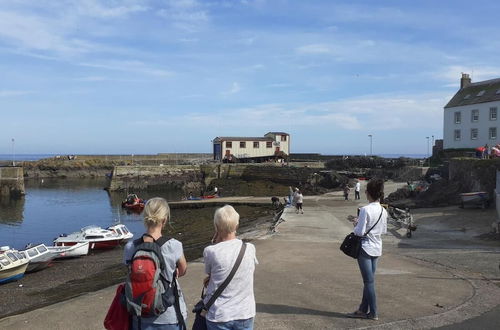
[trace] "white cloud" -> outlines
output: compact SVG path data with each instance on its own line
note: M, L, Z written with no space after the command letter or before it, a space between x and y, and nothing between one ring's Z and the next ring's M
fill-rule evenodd
M160 77L169 77L174 74L170 71L153 67L141 61L123 61L115 60L113 61L91 62L82 62L78 64L82 66L104 69L110 70L130 72Z
M226 96L236 94L236 93L240 92L241 88L238 82L233 82L230 89L221 93L221 94Z
M0 97L11 97L20 96L33 93L32 91L14 90L0 90Z
M333 53L333 49L328 45L324 44L311 44L302 46L296 48L296 52L300 54L329 54Z
M165 7L157 11L157 14L165 19L175 28L187 32L197 32L210 21L208 12L201 3L195 0L168 0L165 5Z
M148 7L138 4L121 5L115 6L105 5L99 1L93 0L78 0L73 2L77 9L78 13L88 16L102 18L110 18L125 17L133 13L142 12L148 10Z

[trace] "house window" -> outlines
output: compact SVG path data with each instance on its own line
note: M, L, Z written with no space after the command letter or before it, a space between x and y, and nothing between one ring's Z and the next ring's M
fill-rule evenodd
M496 127L490 127L489 130L489 139L496 140L497 136L497 131Z
M475 140L478 139L478 129L476 128L472 128L471 131L471 140Z
M286 142L287 138L287 136L285 135L281 135L281 141Z
M459 129L455 130L454 131L454 140L461 140L461 130L457 130Z
M246 148L246 142L245 141L241 141L240 144L240 148Z
M253 142L253 148L259 148L259 142Z
M479 119L479 110L472 110L471 113L471 121L473 122L477 122Z
M454 120L455 124L460 124L461 122L461 112L455 112L454 115Z
M226 144L226 148L232 148L232 142L231 141L227 141Z
M497 108L495 107L491 107L490 110L490 120L495 121L493 120L497 120Z
M266 141L266 148L272 148L272 142L270 141Z

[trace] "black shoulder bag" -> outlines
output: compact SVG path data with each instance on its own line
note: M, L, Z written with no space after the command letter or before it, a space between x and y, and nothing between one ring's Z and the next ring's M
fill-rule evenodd
M339 249L348 256L353 257L351 258L357 259L362 249L361 244L363 239L365 239L369 232L377 225L380 220L384 209L381 205L382 209L380 215L376 223L362 236L356 236L353 232L347 235L341 245Z
M202 291L201 300L194 306L193 313L195 313L195 319L193 325L192 330L205 330L207 329L205 317L209 309L231 281L240 265L244 255L246 248L246 243L243 242L240 251L233 267L230 273L223 283L220 285L211 297L209 301L205 305L203 300L204 294L204 288Z

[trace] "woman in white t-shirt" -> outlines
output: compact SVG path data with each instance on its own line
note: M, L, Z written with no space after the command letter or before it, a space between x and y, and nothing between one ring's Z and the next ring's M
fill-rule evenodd
M246 242L247 246L241 263L232 280L209 309L206 317L208 330L230 329L253 330L253 322L256 310L253 286L253 281L255 266L257 262L254 245ZM203 254L204 255L205 271L208 275L205 280L206 292L203 302L207 303L216 290L226 279L234 265L243 242L235 237L239 222L239 215L232 206L226 205L216 211L214 217L215 234L213 240L214 245L206 247Z
M360 209L358 220L354 229L354 233L358 236L365 236L366 232L370 231L362 242L362 249L358 258L358 263L364 283L362 301L358 309L353 313L347 315L350 317L378 320L374 279L378 259L382 254L382 242L381 235L387 233L387 213L379 202L383 195L384 183L382 179L373 179L368 184L366 190L367 199L370 203Z

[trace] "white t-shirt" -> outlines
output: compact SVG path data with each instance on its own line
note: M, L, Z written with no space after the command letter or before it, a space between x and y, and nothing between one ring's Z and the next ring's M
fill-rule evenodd
M360 182L356 182L355 189L355 191L360 192L361 184Z
M296 193L294 197L295 201L295 203L303 203L303 195L300 193Z
M382 211L382 215L378 223L368 234L366 239L362 240L362 248L369 256L382 256L382 242L381 235L387 233L387 211L381 206L379 202L373 202L363 207L360 210L357 224L354 229L354 233L359 236L363 236L377 221Z
M226 322L234 320L248 319L254 317L256 313L256 307L254 295L253 284L255 265L258 264L255 253L255 247L252 243L247 243L246 251L241 263L232 280L210 308L206 317L209 321L216 322ZM210 279L203 302L207 303L218 287L222 284L229 274L234 265L240 250L242 243L241 239L235 239L211 245L205 248L204 253L205 272L210 275Z

